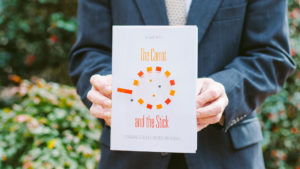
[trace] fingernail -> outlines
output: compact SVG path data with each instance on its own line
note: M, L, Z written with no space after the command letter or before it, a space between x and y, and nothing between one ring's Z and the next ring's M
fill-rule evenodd
M97 104L96 103L96 107L99 109L103 109L103 107L101 105Z
M112 87L110 86L106 86L105 90L108 92L112 91Z
M106 119L111 119L111 114L110 113L106 113L105 116L108 118Z

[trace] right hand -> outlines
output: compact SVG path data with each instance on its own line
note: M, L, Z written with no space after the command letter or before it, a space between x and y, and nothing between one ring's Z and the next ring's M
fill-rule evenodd
M111 111L112 103L111 99L112 91L112 75L100 76L102 75L95 74L97 75L93 75L90 79L90 82L92 86L91 90L88 92L87 97L92 103L92 107L91 105L90 110L91 115L97 118L100 118L105 120L106 124L110 126L111 124Z

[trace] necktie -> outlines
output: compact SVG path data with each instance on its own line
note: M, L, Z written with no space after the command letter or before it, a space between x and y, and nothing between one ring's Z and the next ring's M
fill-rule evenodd
M167 15L169 20L169 24L172 25L184 25L186 22L186 4L186 0L165 0L166 9L167 11Z

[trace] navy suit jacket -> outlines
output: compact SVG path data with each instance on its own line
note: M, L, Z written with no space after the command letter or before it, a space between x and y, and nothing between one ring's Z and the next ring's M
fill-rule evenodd
M264 168L263 160L260 147L258 143L262 138L260 126L256 116L255 109L269 96L279 91L287 77L291 74L295 66L289 54L287 10L287 0L193 0L187 18L187 25L198 25L198 76L211 78L224 85L229 100L229 104L224 113L225 117L224 127L217 124L209 126L198 133L198 148L196 154L185 154L186 161L190 169L202 168L207 169L226 168L230 169L241 168L251 168L255 169ZM168 25L168 20L164 0L79 0L78 9L78 31L77 40L70 53L70 75L77 87L78 92L87 107L92 106L86 96L91 87L89 80L93 74L111 74L112 25ZM100 168L127 169L166 169L171 154L161 153L110 151L110 127L104 125L101 139L102 147Z

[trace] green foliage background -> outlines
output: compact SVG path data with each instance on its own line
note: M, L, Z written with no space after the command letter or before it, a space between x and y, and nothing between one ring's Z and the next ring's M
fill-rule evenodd
M70 84L70 81L68 77L68 61L67 54L76 38L76 16L77 0L0 0L0 85L7 85L8 74L17 74L25 78L28 78L33 75L39 76L47 79Z
M82 105L73 88L62 84L71 84L67 72L68 59L67 54L75 40L77 0L0 0L0 136L0 168L94 168L99 157L100 151L98 140L101 130L97 120L90 116L87 109ZM289 79L280 93L267 99L258 110L264 136L263 147L266 167L272 169L300 169L300 73L299 69L300 59L300 0L289 0L289 16L291 53L297 64L297 70ZM57 83L48 83L42 79L59 82ZM35 76L43 78L31 78ZM31 79L31 82L23 79Z

